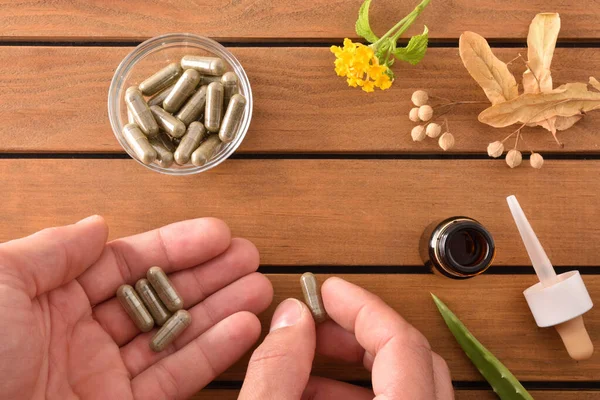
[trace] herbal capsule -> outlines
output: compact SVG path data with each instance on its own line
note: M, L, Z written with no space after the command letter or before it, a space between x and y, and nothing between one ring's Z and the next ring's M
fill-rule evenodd
M191 323L191 316L189 312L185 310L179 310L173 314L173 316L167 320L165 324L160 328L152 338L150 344L150 348L155 352L159 352L163 350L177 338Z
M220 125L223 106L223 98L224 92L223 85L219 82L214 82L208 85L206 98L205 121L205 128L211 132L218 132Z
M135 286L136 291L157 325L162 326L172 315L161 301L156 292L152 287L147 279L140 279Z
M243 116L246 103L245 97L239 94L234 94L232 97L220 127L219 136L222 142L227 143L232 141L235 136L237 128Z
M142 131L148 136L154 136L158 134L158 125L148 105L144 99L140 90L136 87L131 87L126 90L125 97L125 101L129 110L130 110L134 117L136 122Z
M300 281L305 301L311 312L316 323L324 322L328 317L323 304L319 287L315 276L312 273L308 272L302 275Z
M175 116L186 125L188 125L199 118L205 106L207 86L202 86L185 104Z
M189 161L192 154L198 147L200 143L204 137L206 133L204 126L200 122L194 121L189 126L186 133L183 137L174 154L175 160L179 165L184 165Z
M162 301L169 311L174 312L181 309L183 306L183 300L173 286L165 273L160 267L154 266L147 271L147 279L155 290Z
M191 160L192 164L196 166L201 166L207 163L213 156L221 143L222 143L217 134L208 137L208 139L203 143L192 153Z
M154 321L151 315L144 305L132 286L128 285L122 285L117 289L116 296L119 302L138 328L143 332L148 332L154 327Z
M135 119L133 115L129 109L127 107L127 116L128 124L136 123Z
M184 135L186 130L185 124L181 121L167 112L159 106L151 106L150 108L156 120L161 128L162 128L173 137L180 137Z
M228 105L232 96L237 93L238 87L238 78L235 73L230 71L222 75L221 82L224 88L224 105Z
M193 69L198 71L203 74L208 75L222 75L225 71L225 64L222 59L214 57L194 56L186 55L181 60L181 66L185 69Z
M157 106L162 106L163 102L171 91L173 89L174 85L171 86L166 88L155 95L148 100L148 105L150 106L159 105Z
M139 88L143 95L150 96L156 93L174 83L183 72L181 66L177 63L171 63L154 74L142 82L139 86Z
M160 132L156 139L161 143L164 148L173 153L176 149L176 145L174 144L172 140L166 133L162 132Z
M200 79L200 73L193 69L187 69L181 76L163 102L163 107L165 111L172 113L177 111L181 106L193 93Z
M134 152L137 158L144 164L151 164L157 157L157 152L150 144L147 137L146 137L136 124L128 124L123 127L123 136Z
M148 140L157 153L157 157L156 160L157 164L164 168L168 168L172 165L174 161L174 157L173 153L164 146L163 141L157 137L155 138L151 138Z
M206 86L213 82L221 82L222 80L222 76L218 75L216 76L206 75L202 75L199 84L203 86L206 85Z

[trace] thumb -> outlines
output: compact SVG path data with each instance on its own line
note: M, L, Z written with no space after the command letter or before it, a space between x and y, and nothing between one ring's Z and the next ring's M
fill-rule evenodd
M300 399L308 382L314 356L316 343L316 335L314 321L310 312L302 302L291 298L282 302L277 308L273 316L270 331L264 341L254 352L250 360L245 380L238 400L270 399L285 400L296 400Z

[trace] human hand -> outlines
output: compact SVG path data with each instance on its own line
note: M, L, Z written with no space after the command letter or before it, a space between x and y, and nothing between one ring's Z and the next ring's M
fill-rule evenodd
M315 330L315 324L308 308L298 300L288 299L281 303L274 314L269 334L252 355L245 381L238 400L276 399L281 400L309 399L314 400L365 400L369 399L382 400L454 400L450 373L444 360L432 351L428 342L424 336L377 296L357 286L338 278L329 278L322 286L321 291L325 308L332 320L324 322ZM349 362L362 362L365 368L371 372L373 391L334 380L310 376L315 350L322 354Z
M253 345L260 335L260 322L254 314L266 310L272 299L272 286L266 277L255 272L259 263L258 252L252 243L243 239L231 239L229 228L221 221L209 218L184 221L141 234L106 243L109 230L101 217L93 216L72 225L44 230L25 238L0 244L0 391L3 399L183 399L191 396L231 365ZM192 316L192 323L182 335L162 353L153 353L148 346L153 332L140 333L115 298L116 289L123 283L134 284L153 265L160 265L169 275Z

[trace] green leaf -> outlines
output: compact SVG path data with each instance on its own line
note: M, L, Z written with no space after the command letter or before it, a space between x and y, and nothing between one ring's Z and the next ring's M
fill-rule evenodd
M373 43L377 41L378 37L374 33L371 28L369 22L369 10L370 4L372 0L365 0L359 10L359 14L356 23L356 33L360 36L367 40L368 42Z
M490 384L501 400L534 400L513 374L488 350L480 343L445 304L438 298L435 295L431 294L436 305L446 324L464 351L483 376Z
M411 38L407 46L402 48L397 48L394 52L394 56L400 60L406 61L413 65L415 65L421 61L425 54L427 49L428 41L428 29L426 25L422 34L414 36Z

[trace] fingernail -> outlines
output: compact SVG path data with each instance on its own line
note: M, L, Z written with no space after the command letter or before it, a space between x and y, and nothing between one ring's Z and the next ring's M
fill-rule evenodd
M78 224L85 223L89 222L94 219L98 218L98 215L94 215L87 217L75 223Z
M271 325L270 332L274 331L278 329L295 325L301 318L303 308L301 303L298 300L289 298L283 301L277 308L273 316Z

